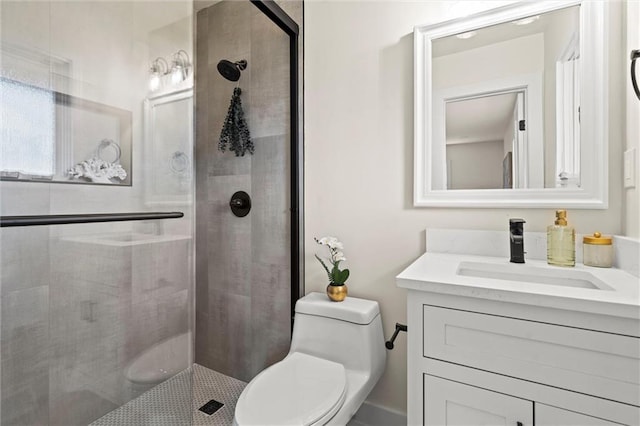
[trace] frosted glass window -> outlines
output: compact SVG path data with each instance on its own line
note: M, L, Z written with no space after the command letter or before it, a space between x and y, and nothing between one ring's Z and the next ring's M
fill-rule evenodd
M1 129L0 150L0 171L18 171L26 174L39 175L54 175L55 147L55 96L53 92L43 89L27 85L0 77L0 125Z

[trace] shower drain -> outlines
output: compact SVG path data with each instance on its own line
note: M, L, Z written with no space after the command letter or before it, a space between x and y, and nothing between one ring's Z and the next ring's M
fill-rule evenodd
M215 400L212 399L205 404L201 407L198 409L201 411L207 414L207 415L211 415L213 414L222 407L224 406L224 404Z

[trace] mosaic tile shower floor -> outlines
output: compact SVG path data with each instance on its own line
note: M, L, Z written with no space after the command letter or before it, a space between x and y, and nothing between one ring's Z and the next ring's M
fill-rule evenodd
M222 426L232 425L236 402L244 388L246 383L214 371L194 363L193 367L177 375L92 423L90 426L174 426L209 425ZM197 409L212 399L224 403L223 407L210 416Z

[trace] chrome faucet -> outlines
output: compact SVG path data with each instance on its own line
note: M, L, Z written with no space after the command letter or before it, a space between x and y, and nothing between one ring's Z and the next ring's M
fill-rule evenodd
M510 262L515 263L525 263L524 254L524 235L523 226L526 222L522 219L514 218L509 220L510 236Z

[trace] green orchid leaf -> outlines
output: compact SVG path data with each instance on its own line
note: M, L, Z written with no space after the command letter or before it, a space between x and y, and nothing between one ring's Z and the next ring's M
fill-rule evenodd
M325 270L327 274L330 281L332 280L332 274L329 270L324 261L316 254L315 256L321 264Z

